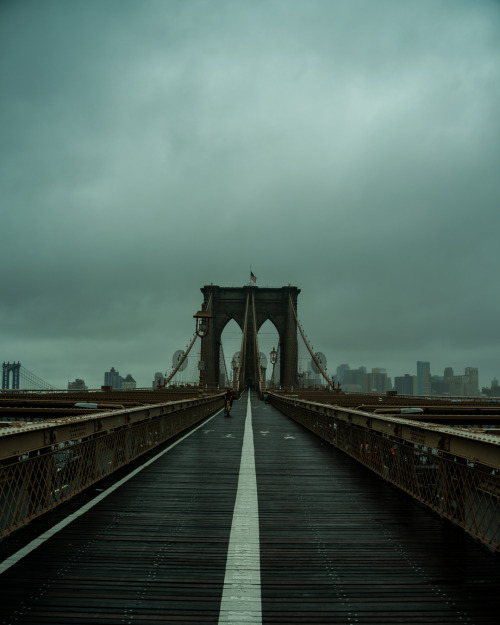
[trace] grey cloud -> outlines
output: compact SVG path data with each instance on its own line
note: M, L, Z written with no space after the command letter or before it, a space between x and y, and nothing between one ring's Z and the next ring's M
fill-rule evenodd
M52 1L3 4L0 10L0 77L1 81L0 180L2 223L0 230L1 292L0 359L22 359L34 373L64 382L63 368L100 386L102 372L112 366L129 370L145 386L156 369L189 340L202 284L245 284L251 263L261 286L293 283L302 288L298 309L316 347L327 354L330 372L341 362L387 367L391 375L412 371L418 358L457 367L479 366L482 384L500 373L494 355L499 298L493 288L497 253L500 141L498 115L500 96L498 63L500 15L497 3L450 1L314 2L105 2L71 3Z

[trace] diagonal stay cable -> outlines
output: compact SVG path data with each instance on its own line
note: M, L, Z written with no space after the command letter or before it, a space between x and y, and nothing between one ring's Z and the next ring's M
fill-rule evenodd
M291 296L289 296L291 308L300 333L305 344L314 362L328 384L334 389L334 384L330 378L327 375L318 359L311 348L306 338L299 321L293 304Z
M188 356L188 355L197 339L198 335L195 333L186 351L173 370L164 381L163 386L167 387L166 386L179 370L182 365ZM207 310L208 312L212 302L212 295L211 293L207 305Z

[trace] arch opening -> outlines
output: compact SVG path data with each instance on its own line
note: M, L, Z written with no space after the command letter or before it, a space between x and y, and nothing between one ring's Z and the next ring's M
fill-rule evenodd
M220 379L219 384L220 388L229 386L235 388L235 379L238 362L238 355L241 349L242 334L242 330L237 322L232 317L225 326L221 334L221 345L220 370L219 375Z
M280 374L279 349L279 333L274 323L268 318L260 327L258 331L259 358L259 362L262 372L262 377L265 381L268 388L275 388L280 386ZM271 353L274 348L278 353L278 361L274 367L274 377L273 374L273 366L271 360Z
M225 353L222 361L224 372L227 367L226 358L233 359L234 353L240 349L241 330L247 314L247 340L245 345L243 369L244 378L238 379L238 385L252 386L258 382L256 379L258 359L255 353L255 327L252 320L254 315L258 329L270 318L279 332L279 348L281 359L279 370L280 385L293 388L297 380L297 351L296 320L293 313L296 308L297 300L300 289L290 285L281 288L235 287L221 287L211 284L202 288L205 306L209 307L213 318L211 325L213 330L203 340L203 362L205 366L204 380L207 387L220 386L220 347ZM233 341L232 347L227 345L229 339ZM232 320L240 326L237 331ZM264 339L263 348L268 349ZM234 338L239 345L234 345ZM268 325L263 331L269 329Z

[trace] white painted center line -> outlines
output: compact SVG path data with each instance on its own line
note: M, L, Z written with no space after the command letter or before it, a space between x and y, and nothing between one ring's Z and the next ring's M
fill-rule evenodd
M262 624L259 526L257 488L251 406L249 392L237 493L229 543L223 592L218 624L226 623Z

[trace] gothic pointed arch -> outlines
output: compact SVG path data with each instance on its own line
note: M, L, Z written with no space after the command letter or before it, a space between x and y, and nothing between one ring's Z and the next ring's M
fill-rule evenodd
M211 329L209 333L203 340L203 350L205 365L205 381L208 386L216 386L219 379L219 370L221 335L228 322L233 318L242 329L245 323L245 310L250 297L254 300L257 331L268 318L276 328L279 336L280 364L280 378L284 386L294 386L297 382L297 365L298 361L297 326L291 305L297 308L297 297L301 290L293 286L277 288L262 288L254 286L234 287L222 287L215 285L207 285L201 288L206 306L210 303L210 313L212 314ZM254 344L255 329L252 322L247 324L247 337L245 357L245 385L256 385L254 374L256 359Z

